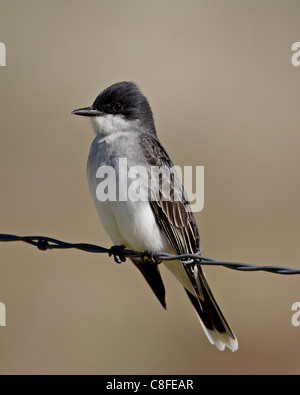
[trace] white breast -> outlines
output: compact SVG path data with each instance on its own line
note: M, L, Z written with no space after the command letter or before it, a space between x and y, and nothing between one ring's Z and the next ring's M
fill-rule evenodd
M114 166L116 162L113 158L126 157L136 149L133 145L128 133L121 132L105 137L104 135L96 137L91 147L88 163L88 177L90 192L95 204L100 219L105 230L111 239L114 245L124 245L126 248L142 252L146 251L154 253L159 252L174 253L169 243L165 234L160 228L157 223L149 202L137 201L107 201L101 202L97 199L96 192L99 181L96 177L97 170L101 166L105 166L109 165ZM180 261L164 262L168 268L189 291L194 294L194 290L182 264Z
M100 180L95 177L100 166L113 166L118 175L118 169L116 165L118 162L117 158L126 156L120 152L124 146L130 153L130 146L128 134L123 132L105 137L97 137L94 141L92 145L88 162L88 177L90 192L94 201L99 217L107 233L116 245L123 245L132 250L153 252L166 251L170 248L166 237L157 224L154 214L148 201L118 201L118 192L116 195L117 201L99 201L96 193ZM108 185L108 188L114 188L114 185ZM128 188L130 185L130 180L128 180ZM115 182L112 177L111 182Z

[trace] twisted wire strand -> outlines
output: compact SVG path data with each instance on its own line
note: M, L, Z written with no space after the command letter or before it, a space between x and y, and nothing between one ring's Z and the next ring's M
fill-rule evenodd
M153 258L158 261L162 261L181 260L186 265L198 265L222 266L234 270L250 272L248 271L262 271L285 275L291 275L300 274L300 270L281 266L258 266L250 264L235 262L227 262L207 257L197 254L190 254L176 255L164 253L153 254ZM19 236L7 234L0 234L0 242L13 242L20 241L34 246L43 251L54 249L76 249L87 252L94 253L103 253L111 255L114 255L116 261L116 255L119 255L111 249L105 248L97 245L85 243L70 243L48 237L40 236ZM124 258L143 257L146 253L124 249L120 251L121 260Z

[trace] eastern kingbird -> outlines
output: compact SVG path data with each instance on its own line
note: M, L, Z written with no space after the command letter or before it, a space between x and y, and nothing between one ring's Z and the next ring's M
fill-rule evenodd
M101 221L107 233L115 245L121 245L129 249L149 253L140 259L135 258L131 260L141 272L164 308L166 308L164 285L159 270L158 262L153 262L152 255L159 252L166 252L176 254L201 254L199 233L194 216L190 209L190 205L176 171L167 183L171 189L170 198L165 200L161 182L155 183L148 200L126 199L120 199L120 194L116 194L117 198L105 201L99 197L97 172L99 168L110 167L115 171L117 177L112 177L109 182L117 185L106 185L119 193L122 188L130 188L130 180L127 184L118 182L120 159L126 158L127 171L134 166L142 167L148 171L144 176L145 186L151 177L150 168L154 166L161 168L173 168L173 163L158 138L151 109L148 101L134 82L120 82L109 87L99 94L92 106L75 110L71 113L90 118L96 135L90 150L87 169L89 188ZM202 268L198 265L186 265L179 261L163 262L182 284L199 318L205 333L211 343L221 350L227 347L233 351L238 349L237 339L225 319L211 292ZM174 184L181 185L183 192L182 199L174 199Z

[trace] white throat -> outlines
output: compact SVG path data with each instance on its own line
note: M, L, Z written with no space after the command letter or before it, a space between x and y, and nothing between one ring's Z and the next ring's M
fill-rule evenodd
M103 137L111 135L116 133L123 132L136 131L140 129L142 123L138 119L134 120L127 120L124 116L119 114L115 115L111 114L107 114L102 116L91 117L92 124L95 134Z

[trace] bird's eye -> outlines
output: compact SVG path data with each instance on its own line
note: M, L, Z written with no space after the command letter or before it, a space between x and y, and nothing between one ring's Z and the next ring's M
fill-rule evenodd
M117 113L122 111L123 109L123 105L121 103L117 103L113 105L113 109L115 113L116 112Z

